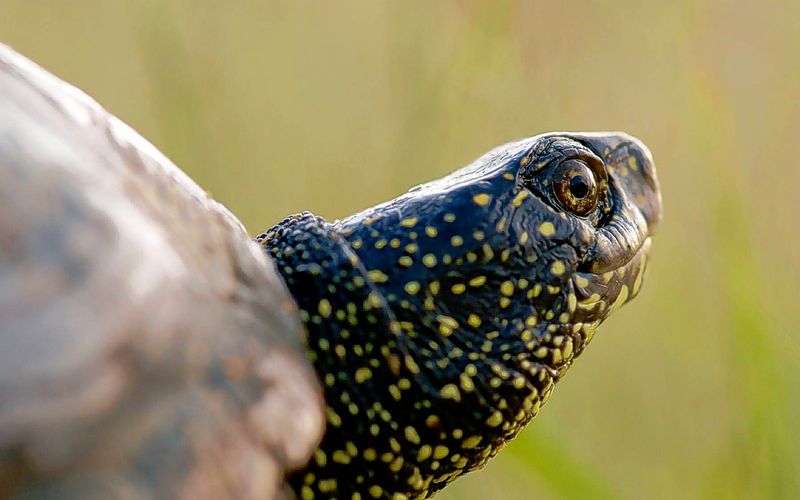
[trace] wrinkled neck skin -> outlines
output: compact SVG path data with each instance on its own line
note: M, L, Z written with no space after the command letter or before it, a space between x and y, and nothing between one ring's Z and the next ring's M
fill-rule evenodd
M463 473L480 468L531 420L550 396L554 386L592 338L599 324L613 311L639 292L651 233L661 214L653 164L645 147L628 136L553 134L504 145L450 176L419 187L394 200L331 224L309 213L291 217L258 238L272 256L297 302L307 331L309 355L325 388L328 416L328 431L309 465L290 479L300 498L325 497L427 497ZM587 158L608 172L603 205L590 217L574 217L554 200L547 181L553 167L568 158Z

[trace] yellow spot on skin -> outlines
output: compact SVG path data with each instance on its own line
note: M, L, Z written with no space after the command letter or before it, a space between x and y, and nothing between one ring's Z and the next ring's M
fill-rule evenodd
M429 253L425 255L424 255L422 259L423 263L426 267L431 268L435 266L437 262L436 256L433 254Z
M486 424L490 427L496 427L500 425L502 423L503 419L502 415L499 411L495 411L491 416L486 419Z
M504 249L501 253L501 260L502 262L506 262L509 259L510 255L510 250L508 249Z
M401 241L397 238L393 238L393 239L389 241L389 243L390 247L395 248L399 248Z
M437 228L430 226L426 226L425 231L426 235L432 238L437 236L438 232Z
M418 221L416 217L410 217L412 218L407 218L400 221L400 225L407 228L411 228L415 226L417 222Z
M517 389L521 389L525 387L526 383L525 379L523 377L519 376L515 377L512 381L512 385Z
M589 286L589 280L584 277L579 275L575 275L575 282L578 287L584 288Z
M484 206L488 205L491 200L491 196L485 193L481 193L473 196L473 201L480 206Z
M398 258L398 263L403 266L406 267L411 267L413 264L413 260L410 256L405 255Z
M478 241L482 241L484 239L485 235L486 234L482 231L478 230L479 231L474 231L473 236L474 239Z
M481 325L481 321L480 317L473 313L471 313L468 317L468 323L472 326L476 328L480 326Z
M545 222L540 224L538 228L539 233L546 237L549 237L555 234L555 230L554 225L550 222Z
M451 237L451 245L454 247L458 247L462 245L463 243L463 239L460 235L455 235Z
M419 367L410 355L406 355L404 358L405 364L408 370L413 374L418 374L420 370Z
M556 276L559 276L564 274L565 270L565 266L563 262L559 260L555 260L551 266L551 273Z
M474 389L474 384L471 379L467 374L463 373L459 375L460 381L460 385L462 389L466 392L472 392Z
M485 257L485 261L489 261L493 258L494 254L494 253L491 247L487 242L482 245L482 249Z
M367 300L368 304L373 308L377 308L381 307L381 299L379 295L378 295L374 292L370 292L368 295Z
M440 289L440 285L438 281L431 281L428 286L429 289L432 295L436 295L438 294Z
M453 384L446 384L440 391L440 396L445 399L451 399L456 401L460 401L461 397L458 387Z
M459 295L465 292L466 288L466 286L465 285L461 283L457 283L457 284L452 285L451 290L453 294Z
M413 243L410 243L405 246L406 253L407 252L411 254L415 253L418 249L418 248L417 244Z
M330 478L332 479L318 480L317 486L320 492L327 493L333 491L337 488L337 480Z
M420 283L416 281L408 281L404 286L405 291L410 295L414 295L418 293L421 287Z
M374 485L370 487L368 491L370 495L374 498L380 498L383 494L383 490L380 486L376 485Z
M355 379L357 383L362 383L372 378L372 371L367 367L361 367L356 370L355 375Z
M319 466L324 467L327 463L327 457L324 451L318 448L314 452L314 457L316 462Z
M507 180L514 180L515 178L513 174L509 172L505 172L502 177Z
M303 486L301 489L301 496L302 500L314 500L315 496L312 489L308 486Z
M433 454L433 458L438 460L444 458L449 454L449 450L446 446L442 445L437 445L434 449Z
M440 315L436 317L438 318L437 319L440 323L445 325L452 329L455 329L459 327L459 324L456 319L453 318L449 316L444 315Z
M568 296L568 309L570 313L574 313L577 307L577 298L575 294L571 293Z
M436 415L429 415L426 419L425 421L426 425L430 428L434 428L440 426L441 422L439 417Z
M571 339L568 339L566 343L562 352L562 356L566 359L570 357L573 352L573 343Z
M388 280L388 276L380 270L371 270L367 272L367 274L369 279L376 283L384 283Z
M335 450L332 455L333 461L342 464L349 464L351 460L350 456L346 452L342 450Z
M341 418L339 416L330 406L326 408L327 419L330 424L335 427L340 427L342 424Z
M499 300L499 304L501 308L506 308L510 306L511 302L511 300L509 298L505 297L501 297Z
M377 453L374 449L370 448L368 448L363 451L363 455L366 461L374 461L377 457Z
M528 241L529 235L527 232L522 232L519 237L519 243L523 245Z
M408 441L414 444L420 444L420 437L415 428L411 426L407 426L405 429L405 436Z
M323 298L320 301L318 305L318 310L320 314L324 318L329 318L331 311L331 305L329 301Z
M432 450L431 446L430 446L426 444L426 445L421 446L418 452L417 456L417 460L419 461L423 461L427 459L431 456L432 452Z
M479 276L472 279L468 282L470 286L477 287L484 285L486 282L486 277L484 276Z
M482 436L472 436L465 439L462 443L462 448L467 449L472 449L476 447L482 440Z
M446 213L443 217L443 220L449 223L455 222L456 218L455 214L450 213Z
M512 201L512 206L517 207L521 206L524 200L528 198L529 195L527 190L521 190L514 198Z
M500 286L500 290L503 295L508 296L512 296L515 290L515 288L512 282L510 281L504 281Z

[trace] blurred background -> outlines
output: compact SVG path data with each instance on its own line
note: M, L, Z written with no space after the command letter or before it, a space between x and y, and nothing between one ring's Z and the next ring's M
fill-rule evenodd
M558 2L458 1L277 2L186 0L0 0L0 39L81 88L144 135L242 219L253 235L287 215L307 208L332 220L399 194L411 186L448 173L502 142L551 130L625 130L645 140L655 155L664 194L665 218L656 239L646 285L638 299L612 317L533 424L484 470L459 480L437 498L800 498L800 341L797 316L800 279L800 167L800 3L793 1Z

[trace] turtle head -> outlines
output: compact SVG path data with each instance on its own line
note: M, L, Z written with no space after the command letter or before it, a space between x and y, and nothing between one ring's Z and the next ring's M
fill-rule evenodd
M501 146L449 176L415 188L397 198L337 223L412 338L418 339L421 356L434 368L440 356L465 355L525 372L519 362L523 360L561 372L591 339L596 328L610 313L639 293L652 234L661 217L660 193L651 154L640 141L624 133L550 133Z

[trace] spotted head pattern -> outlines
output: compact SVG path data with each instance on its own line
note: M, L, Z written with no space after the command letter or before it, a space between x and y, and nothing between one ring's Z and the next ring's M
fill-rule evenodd
M660 194L650 153L638 140L624 134L588 134L554 133L503 145L450 176L418 187L393 200L331 224L309 213L291 216L258 238L275 260L300 309L308 334L308 352L324 385L329 428L308 466L291 477L291 484L300 498L419 498L429 496L460 475L483 466L536 415L570 365L591 340L601 321L639 292L652 233L661 216Z

